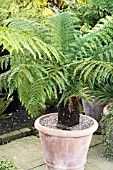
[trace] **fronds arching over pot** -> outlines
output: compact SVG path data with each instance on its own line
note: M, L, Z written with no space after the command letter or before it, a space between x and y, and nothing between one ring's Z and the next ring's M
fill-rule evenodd
M110 77L110 75L102 64L103 63L107 65L109 60L111 66L109 69L112 67L112 38L113 36L112 31L112 27L113 17L108 17L100 21L89 33L82 35L80 31L80 22L78 18L76 18L74 14L66 12L62 13L56 14L39 23L21 18L11 19L7 25L0 28L1 30L0 40L4 47L4 48L9 50L10 54L9 56L4 57L1 60L2 65L7 62L7 58L9 58L11 66L10 70L4 73L0 76L2 85L1 87L8 88L9 90L9 98L15 89L17 88L20 100L25 106L28 110L31 115L37 116L38 110L39 112L41 108L45 108L45 103L48 99L52 100L57 98L59 100L60 112L62 112L63 108L67 109L64 120L59 117L59 122L64 125L72 126L75 124L79 123L79 111L74 108L78 108L78 102L80 97L87 99L90 99L89 92L90 91L86 90L89 85L93 86L98 77L97 83L101 81L101 72L106 70L106 78L104 74L104 79L105 79ZM77 120L76 123L71 121L74 114L74 120ZM73 107L69 108L70 104L73 100ZM67 122L67 118L68 120L68 125Z

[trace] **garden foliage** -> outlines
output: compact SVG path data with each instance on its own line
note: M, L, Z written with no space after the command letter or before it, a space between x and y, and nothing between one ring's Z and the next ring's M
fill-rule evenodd
M1 82L1 87L6 89L8 92L8 98L12 96L14 90L18 90L19 99L33 117L33 115L37 116L38 110L39 112L41 108L45 108L45 103L48 99L50 100L58 98L58 91L62 96L60 102L65 101L65 103L72 96L76 96L83 97L87 98L85 92L88 91L83 89L89 86L92 88L94 87L95 83L99 84L103 81L104 82L110 80L112 83L112 48L113 44L112 40L113 36L113 18L111 15L104 18L98 21L96 25L86 33L82 34L81 29L81 25L82 21L77 15L72 12L68 12L58 13L53 15L42 20L35 20L24 17L23 16L18 18L18 14L16 17L10 17L2 23L4 24L0 26L0 33L1 46L3 46L3 50L6 49L11 53L0 58L2 69L4 66L7 68L9 61L11 66L9 70L0 76Z

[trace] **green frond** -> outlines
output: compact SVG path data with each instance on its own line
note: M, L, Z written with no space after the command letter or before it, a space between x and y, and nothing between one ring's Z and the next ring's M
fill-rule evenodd
M4 55L6 56L0 57L0 67L3 71L3 69L7 69L10 61L10 56L8 55Z
M87 101L92 100L93 102L93 97L91 95L89 88L86 88L82 82L83 81L76 80L75 82L73 81L69 81L71 82L70 86L67 86L65 90L64 90L62 95L58 103L59 106L63 101L64 103L65 106L66 104L69 99L70 98L72 97L83 98Z
M41 38L39 39L44 40L44 34L46 33L46 29L48 29L43 25L41 24L41 20L40 22L34 21L36 20L31 20L26 18L22 18L22 17L20 18L10 18L6 20L4 20L4 26L7 26L15 30L21 31L25 33L31 34L32 36L34 35L36 37Z
M1 74L0 75L0 91L2 91L2 87L7 90L5 91L8 91L8 98L11 96L15 89L16 91L17 88L19 83L17 82L19 82L18 78L18 74L17 73L18 69L13 69L15 70L12 69L8 71Z
M94 5L98 5L101 9L105 10L112 11L113 5L112 0L104 1L106 0L100 0L102 1L98 0L89 0L89 3L93 3Z
M107 102L105 101L109 101L113 99L113 84L111 83L105 82L107 83L101 83L100 86L96 85L98 86L94 89L91 89L91 93L95 98L96 101L102 103Z
M82 78L86 83L86 81L91 80L91 81L93 84L94 85L95 80L97 80L99 84L103 81L104 82L109 79L111 82L113 79L113 64L110 62L99 61L90 59L91 60L85 60L78 62L73 63L73 67L75 67L74 72L74 77L73 77L74 79L77 75L78 73L81 80Z
M110 52L112 48L111 46L113 45L112 43L113 35L113 16L108 16L105 18L100 20L100 21L93 29L89 31L89 33L83 35L79 35L79 37L75 36L76 37L76 41L73 43L71 43L71 46L76 55L79 60L79 58L81 59L93 56L94 57L96 57L102 54L103 52L104 56L108 56L105 58L107 58L111 57ZM108 55L109 52L109 57Z
M20 100L22 103L26 108L31 116L38 116L39 112L44 105L45 105L46 95L45 91L44 90L44 74L46 75L46 71L44 73L44 69L45 68L41 69L41 66L35 65L29 65L27 64L22 66L18 73L19 76L17 76L21 79L21 83L18 84L18 92Z
M3 1L5 0L0 0L0 24L1 24L3 20L7 18L9 15L9 11L10 5L12 2L12 0L7 0Z
M57 92L58 88L61 93L65 88L66 88L68 76L65 69L63 69L63 66L56 66L56 70L55 67L53 70L53 65L40 64L33 64L23 63L25 64L20 64L17 66L13 67L7 72L1 75L0 76L1 81L3 87L5 81L5 85L9 90L8 99L16 88L18 91L19 98L22 103L26 108L31 116L38 116L39 113L42 108L45 109L45 103L47 100L48 99L52 100L53 99L57 99L58 91ZM67 75L67 77L63 76L66 75Z
M3 1L5 0L0 0L0 8L8 8L8 4L9 6L11 2L12 4L12 0L7 0Z
M6 109L10 103L11 102L13 101L13 97L12 97L7 100L5 100L5 97L0 97L0 117L2 114Z
M10 56L5 56L0 58L1 66L2 68L10 62L10 70L0 75L0 79L1 87L6 87L9 91L8 97L10 97L15 89L19 90L18 91L19 99L29 112L33 116L37 116L42 108L45 109L45 104L49 98L49 100L53 100L59 98L58 93L62 96L59 103L64 101L65 105L70 96L71 97L75 96L80 97L87 99L91 98L89 90L85 90L87 86L92 87L96 84L99 86L102 82L104 83L109 81L112 85L113 77L113 16L107 17L99 21L97 25L87 33L86 32L83 36L80 30L80 22L77 17L71 13L62 12L64 13L56 14L46 19L48 20L37 23L36 21L29 20L22 18L15 18L5 21L5 25L0 27L0 45L1 45L10 52Z
M26 50L30 52L34 57L35 59L38 55L39 59L43 59L45 54L47 59L52 60L51 56L55 57L53 58L58 61L59 59L59 54L57 50L49 45L43 41L38 37L33 34L31 33L33 32L29 32L29 30L24 32L21 27L21 30L18 30L18 28L7 27L3 26L5 27L0 27L0 39L1 43L0 45L3 45L4 49L7 49L10 53L11 55L16 52L17 53L22 52L24 54Z
M67 56L68 55L72 55L71 52L71 50L69 44L73 42L75 40L74 35L75 31L78 35L79 34L78 30L80 29L80 21L74 14L70 13L62 12L64 13L57 14L50 17L45 21L45 24L48 29L47 35L47 39L50 44L51 44L65 55ZM49 37L48 35L49 32ZM69 52L70 50L70 54Z

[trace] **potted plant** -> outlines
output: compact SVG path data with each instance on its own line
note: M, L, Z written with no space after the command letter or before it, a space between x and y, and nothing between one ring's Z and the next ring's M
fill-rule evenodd
M101 103L107 101L108 101L106 105L103 109L103 115L100 121L100 125L102 130L103 141L104 145L104 151L103 155L108 159L112 159L113 157L113 102L112 98L113 100L112 94L113 90L112 83L108 83L108 81L105 86L105 84L100 86L100 87L96 92L96 93L94 92L95 97L98 98L98 99Z
M8 97L10 97L15 89L17 89L20 100L32 116L38 116L41 108L45 109L45 104L47 100L58 100L59 110L57 115L57 113L52 116L46 115L47 119L55 117L56 121L55 126L59 129L54 130L43 125L44 117L42 117L36 121L35 125L38 130L40 130L40 135L42 138L42 144L45 149L45 157L48 169L76 169L83 170L86 159L88 149L93 132L97 129L98 125L95 120L86 116L80 115L79 106L79 101L80 97L91 100L91 96L89 94L88 86L93 88L93 84L97 75L97 69L93 77L93 71L94 67L91 67L90 62L93 63L92 58L96 60L97 56L101 57L105 50L112 49L109 45L107 35L103 38L103 32L108 29L112 30L112 24L109 26L112 21L112 17L106 19L98 25L98 24L90 31L82 36L80 29L80 22L73 13L63 12L54 15L41 22L35 18L35 21L22 18L12 18L5 23L6 25L0 27L1 31L0 39L4 48L9 50L10 54L1 59L1 63L7 65L7 61L10 61L11 69L0 76L2 87L7 88L9 93ZM78 124L81 124L82 129L71 131L72 127L78 127ZM84 119L87 122L86 129L82 125ZM58 146L57 153L53 150ZM60 157L60 161L57 161L57 157ZM110 42L111 40L112 34L110 34ZM63 138L65 142L61 143ZM105 52L104 56L108 56ZM56 137L58 133L60 137ZM44 143L48 144L45 147ZM52 140L51 144L48 142ZM76 151L72 148L78 149ZM63 137L62 132L65 136ZM53 142L55 139L56 143ZM48 153L46 149L50 152ZM105 46L103 43L104 40ZM96 65L98 65L97 61ZM47 129L45 133L45 129Z
M48 120L50 115L45 117L48 119L46 121L43 115L41 118L38 118L35 124L35 126L40 132L41 139L44 150L45 156L45 160L47 165L47 169L63 169L61 168L67 169L69 168L74 169L78 168L79 169L84 169L84 168L81 164L81 167L71 166L73 167L68 167L68 164L69 164L74 165L75 162L76 166L77 165L75 159L73 164L70 163L70 162L68 163L68 161L67 157L65 157L65 151L64 151L62 146L61 139L61 138L65 138L67 135L69 137L67 133L66 132L66 136L64 135L63 137L62 135L60 136L60 131L59 130L54 131L53 128L52 131L48 128L49 127L48 124ZM93 61L91 57L89 61L88 60L80 62L79 61L80 66L79 64L78 66L76 62L71 65L76 65L77 66L75 70L78 71L78 70L80 71L82 66L83 70L81 72L80 77L84 77L86 81L84 82L89 82L86 78L86 76L89 76L90 80L97 76L97 77L103 74L101 73L103 72L99 72L99 75L96 74L97 69L94 73L95 74L91 73L96 69L94 68L97 63L97 67L98 66L98 64L100 69L100 64L104 69L106 68L103 66L105 63L104 58L103 60L103 64L102 66L101 64L102 62L102 61L99 64L98 60L95 60L95 56ZM70 99L69 97L70 103L69 102L68 105L68 111L71 105L71 109L74 104L69 104L72 103L72 98ZM108 28L111 24L111 16L109 19L107 18L109 21L108 20L109 25ZM107 44L103 45L103 48L106 48L107 46ZM59 153L61 149L62 148L63 154L62 152L60 156L60 153ZM63 125L60 127L65 127L64 124L60 123ZM60 139L60 142L58 139L58 137L59 135ZM89 33L89 37L90 36L93 34ZM47 123L47 128L43 127L46 126L46 123ZM97 78L98 83L99 85L99 80ZM62 131L61 133L65 134L65 130L64 133ZM112 43L112 40L110 40L110 43ZM44 125L43 121L47 122L45 123ZM56 147L56 153L55 150L55 145ZM64 157L65 159L63 160L62 157ZM84 68L84 64L86 64L86 65ZM64 116L66 112L65 110L64 114ZM53 142L54 144L52 145L51 143ZM101 57L100 61L101 60L103 59ZM108 80L110 79L107 76ZM97 92L97 89L94 91ZM112 57L111 55L108 57ZM101 78L105 78L104 76ZM105 90L103 86L104 92ZM56 125L57 126L58 126L57 122ZM93 88L95 89L94 85ZM98 96L101 97L102 99L102 96ZM75 157L78 158L76 155ZM80 166L80 162L78 161L79 163ZM98 36L98 35L99 34L95 35ZM87 37L87 35L84 36ZM95 68L98 69L98 68L99 67ZM92 83L91 80L90 83ZM73 137L75 137L74 134ZM80 151L76 152L79 153L79 152ZM68 155L67 152L66 155ZM59 158L59 159L56 158L60 157ZM60 164L57 163L60 162ZM64 167L61 166L64 165ZM95 32L97 33L96 30ZM108 64L107 62L106 65ZM96 83L96 78L95 81ZM70 143L72 144L71 141ZM58 145L61 145L61 147L60 146ZM51 146L50 148L48 147ZM108 29L107 27L106 29ZM91 65L90 63L91 61ZM58 134L59 134L58 136L57 135ZM55 139L55 143L54 141ZM58 150L58 154L57 152ZM78 160L80 159L76 159ZM62 161L60 161L61 159ZM65 162L66 160L67 162ZM92 87L92 84L91 85ZM68 139L69 141L69 138ZM57 147L58 146L58 149Z
M79 35L78 26L79 21L73 14L67 13L63 13L49 18L45 21L43 26L46 31L44 32L45 36L43 41L34 37L34 32L30 33L31 29L33 31L29 21L18 19L10 19L9 27L4 29L7 31L13 29L13 35L12 40L14 36L15 37L14 33L15 31L16 37L20 35L20 32L24 38L24 45L21 39L20 46L22 42L23 48L19 47L21 51L27 49L33 54L33 57L27 54L23 55L19 53L19 56L21 56L21 60L15 59L15 52L10 60L11 64L11 70L1 76L1 82L4 83L4 78L7 83L5 84L8 89L9 87L9 96L11 95L13 90L18 87L18 91L19 97L21 101L25 106L28 110L31 115L36 115L38 111L42 107L46 107L44 105L48 98L51 100L55 99L57 97L59 100L59 117L56 113L54 115L58 116L58 128L65 129L61 132L66 133L65 136L60 135L60 139L64 138L64 142L67 146L67 154L75 154L75 160L70 159L71 163L67 159L64 151L64 163L63 162L62 151L61 154L62 160L61 164L58 160L55 164L48 162L48 168L54 168L57 166L58 169L63 168L77 168L84 169L84 165L86 161L87 152L91 139L93 132L97 129L98 125L94 119L80 115L79 106L79 99L81 95L85 98L89 98L88 97L83 90L85 86L80 80L78 75L72 80L73 71L68 65L69 61L74 57L74 52L73 54L71 50L71 46L68 46L69 41L73 42L75 33ZM79 124L79 119L82 125L82 120L83 120L89 123L80 126L87 126L87 128L74 131L73 132L69 131L70 127ZM24 23L28 24L30 31L24 33ZM29 45L27 37L28 35L33 43L32 49ZM2 37L2 43L6 49L6 42ZM42 55L38 50L38 55L34 58L35 50L37 53L37 49L41 51ZM9 46L9 52L12 51L12 46ZM50 30L49 36L45 33ZM57 34L53 31L57 28L60 30L56 30ZM74 152L74 147L77 149L79 150ZM62 130L57 130L59 134ZM69 148L70 143L73 147ZM38 48L34 47L38 44ZM68 134L68 139L65 138ZM55 148L54 147L51 143L51 147ZM63 36L65 31L65 37ZM51 35L55 33L55 36ZM43 46L40 46L41 42ZM25 58L27 55L27 61ZM78 141L74 141L75 138ZM63 142L61 145L63 148ZM4 33L2 31L2 36ZM54 46L49 46L52 44ZM6 78L7 74L9 76ZM80 138L78 137L80 133ZM54 145L56 143L52 142ZM60 164L58 166L58 161ZM79 161L79 164L76 163ZM21 35L19 39L20 41ZM7 58L10 56L6 56ZM48 60L46 59L48 56ZM75 87L75 83L77 84ZM82 155L84 152L84 156ZM65 165L61 165L62 163ZM65 141L70 140L67 142ZM18 27L21 26L21 28ZM51 38L54 37L54 39ZM53 41L56 40L56 42ZM56 49L57 47L58 51Z
M83 99L82 100L83 108L86 115L93 117L96 121L97 119L97 123L98 122L101 120L104 106L105 106L105 103L101 104L99 104L96 102L90 102L90 103Z

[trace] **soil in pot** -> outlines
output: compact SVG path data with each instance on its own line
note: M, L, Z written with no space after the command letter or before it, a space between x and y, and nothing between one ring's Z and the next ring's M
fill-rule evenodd
M47 117L40 120L40 124L46 127L54 129L60 129L58 128L57 127L58 116L55 114L52 115ZM93 123L92 119L90 119L87 117L85 117L81 115L80 117L80 121L79 124L69 128L69 130L81 130L86 129L93 125L94 121Z

